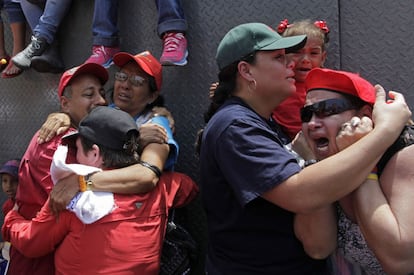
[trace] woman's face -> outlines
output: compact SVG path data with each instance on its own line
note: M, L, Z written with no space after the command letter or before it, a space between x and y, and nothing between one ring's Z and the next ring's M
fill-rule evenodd
M116 79L115 77L113 100L116 106L122 110L128 113L132 116L134 116L140 113L144 110L146 106L154 101L158 95L158 92L151 92L149 85L148 76L135 62L130 62L121 68L120 73L123 78ZM135 81L130 81L130 78L141 79L141 82Z
M303 133L311 149L314 153L316 158L319 160L326 158L338 152L339 151L336 144L336 137L343 124L348 121L357 114L357 110L353 109L326 116L321 114L319 115L313 114L309 122L303 122L302 127ZM305 106L309 106L319 102L320 103L329 99L340 99L345 100L345 97L338 93L322 90L312 90L307 95ZM325 111L329 111L327 107Z
M257 93L270 103L277 101L279 102L292 94L296 91L293 69L294 63L292 62L288 63L286 59L285 50L265 51L259 51L256 55L256 61L251 70L252 75L256 81L256 89L255 93Z
M308 37L306 44L303 48L293 53L287 54L289 60L295 61L294 74L295 72L295 80L298 82L304 82L308 73L311 69L316 68L322 67L326 58L326 51L324 51L321 42L321 40L313 37Z

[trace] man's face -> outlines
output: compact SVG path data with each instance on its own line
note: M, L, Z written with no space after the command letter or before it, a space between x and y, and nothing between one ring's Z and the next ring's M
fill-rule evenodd
M101 105L106 105L105 94L103 87L100 81L96 76L88 74L83 74L74 78L71 82L71 95L67 96L65 95L61 97L61 107L63 112L67 113L70 117L74 126L78 126L81 120L95 107Z
M95 166L95 164L93 160L93 158L91 158L91 155L92 151L86 152L85 152L81 142L80 137L76 138L76 149L77 147L76 159L79 164L82 164L91 166Z

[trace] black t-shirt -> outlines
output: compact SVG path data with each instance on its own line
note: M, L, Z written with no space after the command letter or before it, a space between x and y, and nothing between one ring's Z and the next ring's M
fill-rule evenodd
M285 149L276 132L272 130L269 123L244 104L240 99L233 98L215 114L204 130L203 141L200 157L201 173L201 193L208 220L208 234L209 242L207 268L208 274L267 274L271 275L284 274L325 274L325 261L316 261L307 256L300 241L295 237L293 226L294 214L279 207L261 198L261 195L300 171L300 167L293 156Z

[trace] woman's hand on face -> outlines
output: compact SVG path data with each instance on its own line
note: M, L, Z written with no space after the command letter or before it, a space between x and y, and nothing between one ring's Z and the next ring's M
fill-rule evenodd
M402 94L392 91L389 92L390 99L386 100L386 93L383 87L379 85L375 85L376 93L376 100L373 111L373 120L376 128L385 129L389 135L391 140L395 140L400 133L403 127L409 120L411 116L411 111L410 111Z
M339 150L342 150L354 143L367 134L372 131L373 127L372 120L368 117L365 116L361 118L357 117L354 117L349 121L343 124L336 138L337 146Z

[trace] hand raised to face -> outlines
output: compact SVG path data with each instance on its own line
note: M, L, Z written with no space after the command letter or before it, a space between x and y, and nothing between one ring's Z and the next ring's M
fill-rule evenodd
M368 117L365 116L361 118L357 117L354 117L349 121L343 124L336 138L337 147L340 151L346 148L360 139L370 132L371 132L373 128L373 124L372 120Z

